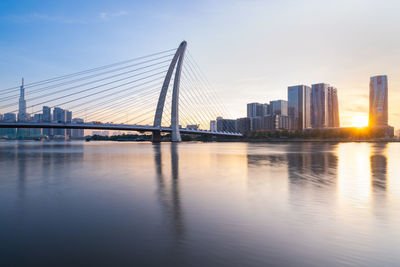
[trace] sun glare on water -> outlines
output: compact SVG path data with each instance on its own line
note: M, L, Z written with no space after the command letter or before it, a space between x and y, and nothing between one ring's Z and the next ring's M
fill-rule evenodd
M358 116L353 116L351 121L351 125L354 127L367 127L368 125L368 116L364 115L356 115Z

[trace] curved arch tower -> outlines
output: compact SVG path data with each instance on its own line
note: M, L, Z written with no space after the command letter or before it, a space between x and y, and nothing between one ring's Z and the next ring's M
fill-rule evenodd
M179 46L172 60L165 78L162 86L155 114L153 126L160 129L157 131L153 131L152 142L161 142L161 128L162 116L165 103L165 100L169 86L172 75L176 66L174 82L173 86L172 103L171 114L172 142L181 142L181 137L179 129L179 91L181 74L181 70L183 62L184 56L186 50L187 42L183 41Z

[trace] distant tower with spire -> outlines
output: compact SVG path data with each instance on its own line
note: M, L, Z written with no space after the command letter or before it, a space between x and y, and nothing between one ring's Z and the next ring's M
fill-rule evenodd
M22 78L22 84L20 87L20 93L19 104L18 121L26 121L27 119L26 106L25 93L24 82L24 78Z

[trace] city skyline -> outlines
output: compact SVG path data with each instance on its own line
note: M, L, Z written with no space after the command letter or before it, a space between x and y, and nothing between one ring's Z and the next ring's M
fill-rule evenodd
M293 3L286 1L252 1L248 3L242 1L224 2L198 1L189 5L178 1L168 3L128 3L124 1L115 1L112 5L104 1L97 2L95 7L89 3L80 3L79 9L65 1L43 5L34 5L26 0L18 3L1 3L0 20L1 47L2 53L0 87L7 88L18 84L21 76L30 81L34 81L129 58L166 47L176 47L177 40L185 39L191 44L190 49L231 111L234 118L244 116L246 112L244 105L253 101L265 102L260 97L267 99L285 99L286 93L282 89L295 84L310 84L322 81L328 81L341 89L339 106L341 124L346 127L363 122L368 125L368 80L370 76L385 74L390 78L389 101L389 124L400 128L400 113L396 109L395 103L399 101L400 73L398 69L400 39L391 33L398 31L399 19L395 12L400 4L394 0L378 7L374 1L339 1L334 4L327 1L300 1ZM46 34L47 40L43 41L42 34Z
M287 86L287 100L272 100L267 103L247 103L247 116L235 119L224 118L220 116L210 122L208 130L222 132L238 132L245 134L256 131L280 130L301 131L311 129L334 128L340 128L340 123L338 105L338 92L337 88L326 83L320 83L309 86L305 85ZM72 118L72 112L56 106L53 107L53 115L49 106L43 106L42 113L35 112L31 114L26 112L27 104L25 97L24 77L22 80L19 92L18 114L10 113L0 114L0 121L11 122L32 122L87 123L81 118ZM388 127L388 82L387 75L370 76L369 109L369 127ZM47 136L45 138L61 136L68 138L73 137L73 133L79 132L70 129L28 129L18 128L15 134L17 138ZM201 129L200 121L191 121L189 125L187 121L185 129L196 130ZM3 135L16 129L5 129L1 131ZM83 129L79 133L79 137L83 138ZM387 133L393 134L393 129ZM97 121L96 124L105 122Z

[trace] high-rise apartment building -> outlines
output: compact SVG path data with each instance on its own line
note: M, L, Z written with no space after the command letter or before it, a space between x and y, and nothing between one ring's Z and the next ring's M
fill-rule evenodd
M282 100L277 100L273 101L270 101L270 115L280 115L287 116L288 114L288 101Z
M33 137L38 137L42 135L42 130L44 129L38 128L32 128L28 131L30 131L30 136ZM43 121L43 114L34 114L34 115L31 119L32 122L34 122L38 123Z
M262 116L258 117L254 117L250 118L250 127L251 131L257 131L262 130L262 121L265 116L261 117Z
M243 134L251 131L251 118L245 117L247 118L238 118L236 121L236 131L237 131Z
M339 116L338 97L337 89L334 87L324 83L312 84L311 97L311 122L312 128L338 127L340 126Z
M381 75L379 76L375 76L370 78L370 91L369 96L370 100L369 103L369 126L388 126L388 81L386 75Z
M72 121L72 112L67 110L65 110L66 122L67 123L71 123ZM66 129L66 136L70 137L72 136L71 133L71 129Z
M210 123L210 131L215 132L217 131L217 125L215 120L211 120Z
M59 123L63 123L66 122L66 114L65 110L62 109L58 107L55 107L53 111L53 122ZM56 136L65 136L65 129L53 129L53 135Z
M72 129L72 138L79 139L80 139L84 137L84 129ZM74 118L73 120L72 118L72 123L79 124L83 124L84 122L84 120L80 118Z
M329 118L328 103L328 89L329 85L324 83L312 84L311 97L311 122L312 128L321 128L328 127Z
M340 127L339 113L338 100L337 89L334 87L330 86L329 88L328 86L328 127Z
M222 132L222 131L229 132L235 132L236 130L236 120L228 119L223 119L222 117L218 117L216 121L217 127L217 131Z
M42 111L43 117L42 115L43 122L51 122L51 108L47 106L43 106Z
M261 117L267 115L269 112L269 106L268 104L256 103L251 103L247 104L247 116L248 118Z
M289 127L291 119L289 116L283 115L267 115L269 116L264 116L262 122L262 130L268 130L266 131L277 130L289 130Z
M43 122L51 122L52 120L51 112L51 108L47 106L43 106L42 111L43 114L42 117ZM50 137L53 135L53 129L49 128L43 128L42 131L43 135Z
M5 113L3 117L3 120L6 122L16 122L16 115L13 113Z
M290 121L289 130L302 130L311 128L311 87L304 85L297 85L288 87L288 116L290 117Z

